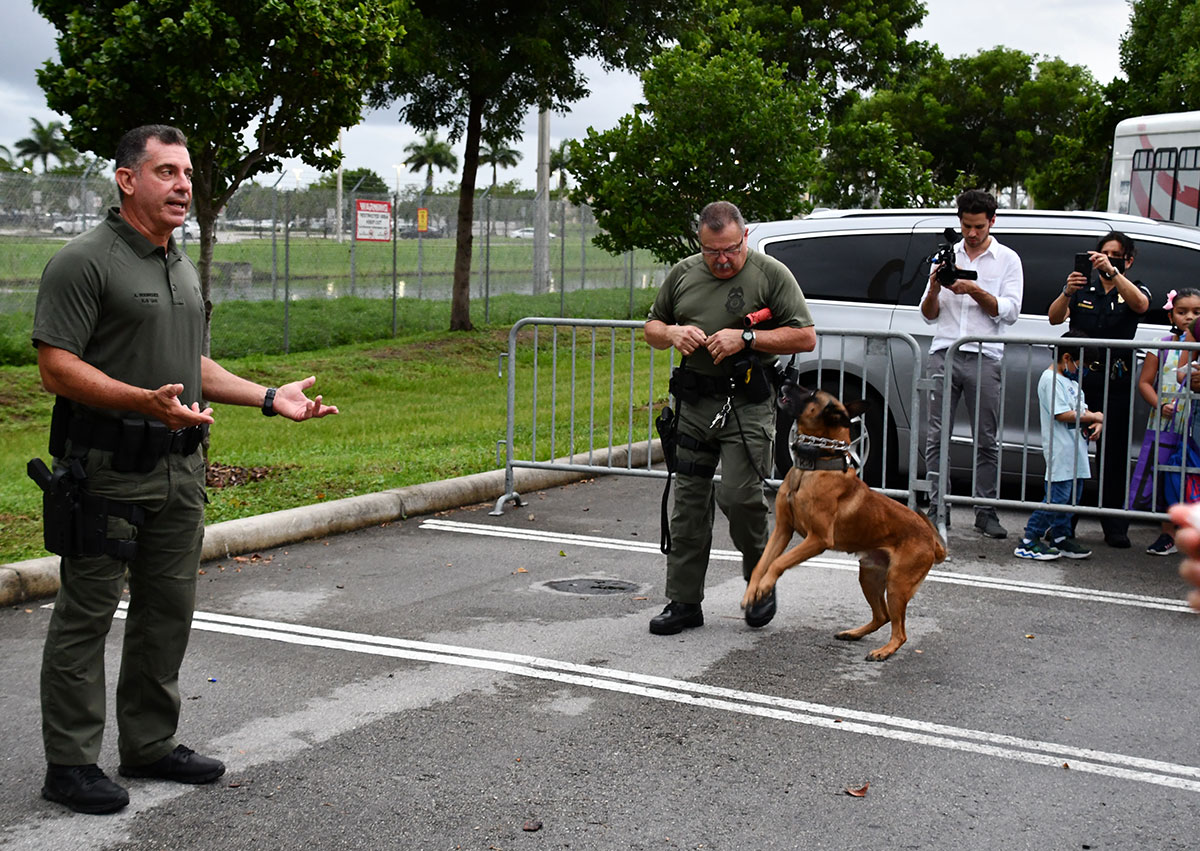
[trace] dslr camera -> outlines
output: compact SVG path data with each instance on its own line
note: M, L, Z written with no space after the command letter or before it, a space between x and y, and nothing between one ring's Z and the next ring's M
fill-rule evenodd
M947 241L939 245L934 260L935 265L941 264L936 273L936 279L939 285L948 287L958 280L977 280L978 276L976 271L958 269L955 264L955 258L954 243L958 237L953 228L945 228L943 235Z

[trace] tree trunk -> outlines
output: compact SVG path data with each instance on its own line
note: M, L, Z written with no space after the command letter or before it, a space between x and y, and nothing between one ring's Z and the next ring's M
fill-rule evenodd
M213 207L212 196L213 173L211 152L205 151L199 154L193 175L193 196L192 205L201 231L199 259L197 264L205 313L205 324L203 336L202 353L207 356L211 350L211 317L213 309L211 298L211 278L215 232L216 211Z
M473 330L470 315L470 278L473 236L472 232L474 195L480 148L482 104L477 97L472 96L469 107L463 158L463 167L457 216L456 253L455 257L451 307L450 330Z

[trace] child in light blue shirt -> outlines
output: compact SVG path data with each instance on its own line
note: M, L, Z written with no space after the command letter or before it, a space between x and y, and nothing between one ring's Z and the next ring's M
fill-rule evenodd
M1088 411L1079 384L1085 359L1082 344L1059 343L1054 348L1055 362L1043 372L1038 383L1038 392L1043 450L1046 461L1046 503L1058 505L1078 504L1085 480L1091 476L1086 442L1098 439L1102 427L1103 413ZM1023 539L1013 552L1016 557L1038 560L1050 560L1062 557L1086 558L1092 553L1071 537L1072 513L1038 508L1031 516L1025 528ZM1062 338L1082 339L1084 334L1069 330Z

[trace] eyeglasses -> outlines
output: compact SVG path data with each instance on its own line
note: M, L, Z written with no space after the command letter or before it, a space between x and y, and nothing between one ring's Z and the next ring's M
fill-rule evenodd
M743 236L737 244L730 247L716 248L701 245L700 250L702 254L707 257L718 257L723 254L727 256L732 256L740 250L745 237Z

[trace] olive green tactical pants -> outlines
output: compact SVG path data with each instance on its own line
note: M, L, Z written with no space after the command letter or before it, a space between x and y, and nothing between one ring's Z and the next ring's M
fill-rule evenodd
M765 547L768 536L768 506L763 492L762 477L770 477L774 426L774 396L756 405L735 397L732 410L720 428L708 428L726 400L722 397L705 397L693 403L680 402L679 432L711 445L717 452L678 447L678 460L716 467L719 459L721 483L705 477L676 473L670 526L672 550L667 557L666 597L674 602L701 603L711 547L715 504L728 519L731 538L743 557L742 575L747 581Z
M178 675L188 643L204 529L204 456L199 450L184 458L176 453L161 459L149 474L116 473L107 466L111 453L91 450L85 460L88 491L144 507L146 522L136 533L139 554L128 564L107 556L63 558L60 567L61 581L45 644L41 677L43 736L47 762L72 766L98 762L105 723L105 642L124 587L128 567L129 600L116 698L119 756L122 764L141 766L173 751L180 706ZM128 540L135 532L126 521L109 517L109 537Z

